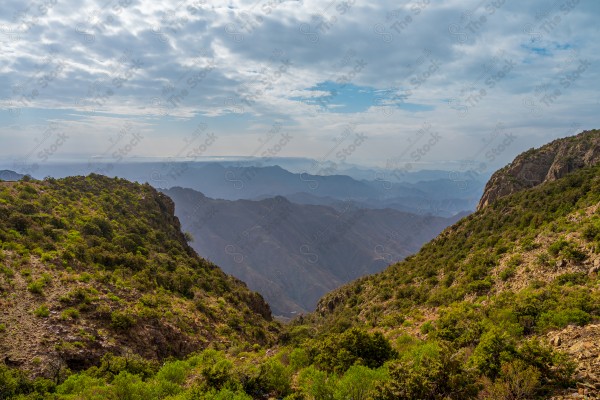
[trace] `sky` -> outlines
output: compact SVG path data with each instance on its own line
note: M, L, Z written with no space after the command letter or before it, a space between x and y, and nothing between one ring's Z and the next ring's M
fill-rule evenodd
M523 1L508 0L436 1L284 0L176 1L124 0L3 0L0 12L0 156L2 166L20 166L90 158L115 162L153 158L195 160L213 156L307 157L336 166L347 163L385 168L473 168L487 173L508 163L520 152L586 129L598 128L597 117L600 110L599 33L600 2L595 0Z

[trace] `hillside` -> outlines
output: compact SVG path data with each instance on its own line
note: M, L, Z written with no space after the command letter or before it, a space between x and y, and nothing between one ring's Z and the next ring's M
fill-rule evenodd
M600 335L600 235L600 165L577 169L564 176L500 198L448 228L414 255L376 275L363 278L330 293L320 300L316 313L298 321L298 325L313 324L320 330L335 332L350 326L367 326L384 331L389 338L400 340L407 334L426 341L443 341L451 343L455 351L462 352L472 365L475 355L492 345L497 347L495 371L490 375L497 378L502 364L514 358L515 350L533 338L539 337L569 354L577 366L576 377L584 389L597 393L600 388L600 375L597 370L600 351L593 340ZM547 371L539 370L540 379L549 376Z
M76 370L97 365L105 354L136 354L150 360L161 360L172 356L181 357L208 346L217 348L270 343L279 329L271 319L270 309L259 294L250 291L241 281L224 274L218 267L200 257L188 246L170 199L149 186L95 175L54 180L0 183L0 358L8 365L47 375L61 366Z
M192 233L194 240L190 245L200 254L214 262L226 272L246 282L251 289L261 293L271 306L275 315L290 317L297 312L313 311L320 297L345 283L362 276L378 272L390 264L416 252L422 245L458 219L411 214L390 209L357 209L352 202L343 202L337 210L327 206L295 204L280 196L257 201L242 200L232 201L209 198L191 189L173 188L164 192L175 201L175 212L182 223L183 230Z
M600 130L589 130L575 136L559 139L545 145L538 149L532 149L519 155L512 163L494 173L485 187L483 195L478 205L479 210L499 198L540 184L558 179L576 170L587 166L594 165L600 162Z

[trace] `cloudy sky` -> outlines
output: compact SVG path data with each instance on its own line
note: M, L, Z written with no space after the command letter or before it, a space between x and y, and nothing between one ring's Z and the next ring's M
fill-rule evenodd
M149 157L195 159L206 156L298 156L333 162L389 167L410 161L426 168L472 164L484 170L504 165L521 151L585 129L598 128L600 47L598 23L600 2L593 0L526 1L502 0L441 1L281 0L180 1L120 0L3 0L0 15L0 155L3 165L18 162L51 162L92 157L112 159Z

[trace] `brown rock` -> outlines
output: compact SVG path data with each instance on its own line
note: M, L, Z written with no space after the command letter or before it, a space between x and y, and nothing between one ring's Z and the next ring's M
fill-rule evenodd
M482 197L477 207L478 211L501 197L529 188L534 187L544 182L556 180L574 171L584 167L594 165L600 162L600 131L594 130L592 131L585 131L575 136L556 140L538 149L532 149L517 156L512 163L493 174L486 186Z
M550 343L554 346L557 347L561 345L562 341L560 336L555 336L555 337L551 339Z

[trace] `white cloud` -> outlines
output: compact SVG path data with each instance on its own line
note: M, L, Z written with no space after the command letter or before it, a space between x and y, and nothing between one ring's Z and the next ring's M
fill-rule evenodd
M445 140L426 155L430 162L470 158L477 152L479 141L500 122L516 133L518 140L495 161L494 169L527 148L573 132L571 127L594 128L600 97L597 93L599 43L596 17L600 12L600 3L582 1L569 11L566 3L555 2L550 10L546 1L507 2L498 9L491 3L454 1L436 2L410 1L346 2L248 0L223 2L218 5L201 0L165 3L141 0L103 2L97 1L54 0L46 13L34 1L27 10L20 1L6 1L0 16L0 32L3 50L0 56L0 134L2 158L27 152L37 126L56 119L76 137L89 136L108 143L98 132L116 132L119 120L143 124L149 138L136 150L142 155L170 155L169 141L186 134L179 129L198 120L208 120L223 140L209 151L244 155L254 146L256 135L276 121L282 121L297 139L280 154L320 157L319 148L326 148L346 123L355 122L371 137L348 161L382 164L406 147L406 139L428 121ZM328 95L326 90L307 90L327 81L347 82L370 90L380 98L356 113L342 113L340 105L358 100L337 96L328 112L319 112L316 106L298 100ZM73 147L86 154L93 154L99 143L95 140L72 141ZM577 70L579 58L591 62L566 88L561 80ZM544 105L544 85L561 90L560 96ZM84 119L72 116L91 111L100 112ZM14 133L14 126L24 127L20 135ZM560 23L544 22L559 16ZM403 99L407 106L394 108ZM514 66L501 72L506 63Z

